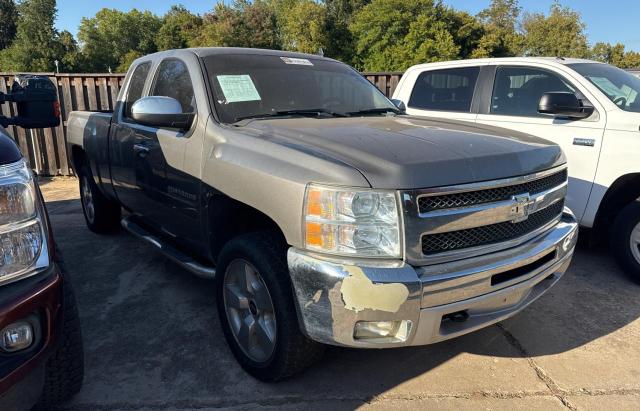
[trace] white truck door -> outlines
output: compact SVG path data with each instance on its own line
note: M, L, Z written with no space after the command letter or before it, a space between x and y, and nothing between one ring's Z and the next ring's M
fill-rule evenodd
M475 121L476 113L472 112L472 103L474 92L480 71L480 67L476 66L456 67L422 70L417 68L406 73L401 85L397 88L394 98L405 102L407 114L421 116L446 118L469 121Z
M497 67L488 110L477 115L477 122L520 131L544 138L554 142L561 146L567 157L569 168L569 185L567 199L567 205L580 221L584 213L594 180L606 122L606 113L595 99L561 73L546 67L501 65ZM586 119L576 120L562 119L537 113L538 103L544 92L567 91L575 93L580 98L587 99L596 109L592 115Z

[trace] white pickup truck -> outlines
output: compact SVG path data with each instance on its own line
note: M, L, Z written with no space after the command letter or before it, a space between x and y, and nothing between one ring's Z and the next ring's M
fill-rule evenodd
M609 238L612 251L620 265L630 274L640 280L640 150L640 79L627 72L609 65L588 60L557 58L498 58L434 63L413 66L404 74L393 96L396 104L404 103L408 114L462 120L520 131L548 139L560 145L568 158L569 170L568 204L584 228L591 229L591 239Z

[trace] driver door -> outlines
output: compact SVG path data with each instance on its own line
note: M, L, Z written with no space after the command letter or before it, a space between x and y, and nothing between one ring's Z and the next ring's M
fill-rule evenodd
M187 150L200 155L202 133L196 133L197 117L188 131L173 128L141 126L134 143L136 184L142 201L146 204L144 217L166 234L172 237L178 237L189 243L200 244L200 201L199 156L191 164L187 164L185 158ZM183 113L197 113L196 96L192 79L195 73L190 73L189 65L184 60L174 57L168 57L161 61L156 68L149 91L149 96L161 96L174 98L180 103Z
M539 99L545 92L566 91L575 93L579 99L586 99L584 92L561 74L542 67L504 65L496 68L490 104L485 112L478 115L477 122L514 130L534 135L554 142L562 148L568 160L569 172L569 185L566 205L573 211L578 219L583 216L591 190L595 175L605 127L606 113L593 98L586 100L594 105L596 109L590 117L578 120L557 118L537 113Z

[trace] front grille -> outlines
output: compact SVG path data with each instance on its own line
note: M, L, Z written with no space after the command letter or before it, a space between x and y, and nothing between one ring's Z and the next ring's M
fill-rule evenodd
M518 223L506 222L445 233L431 234L422 236L422 252L426 255L497 243L518 238L544 226L549 223L561 214L563 210L564 202L558 201L550 206L531 214L527 220Z
M512 196L525 193L536 194L556 187L564 183L567 179L567 170L565 169L554 174L535 180L519 184L508 186L475 191L457 193L431 196L423 196L418 199L419 212L424 213L436 210L468 206L486 203L509 200Z

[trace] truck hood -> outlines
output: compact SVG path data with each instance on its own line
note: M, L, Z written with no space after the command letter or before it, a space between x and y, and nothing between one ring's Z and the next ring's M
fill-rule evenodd
M270 119L253 121L242 127L246 131L271 141L313 154L332 158L349 165L360 171L373 188L390 189L408 189L444 186L499 179L528 174L551 168L566 162L561 150L557 145L530 135L494 127L459 121L402 116L375 116L355 118L310 119L303 118Z

